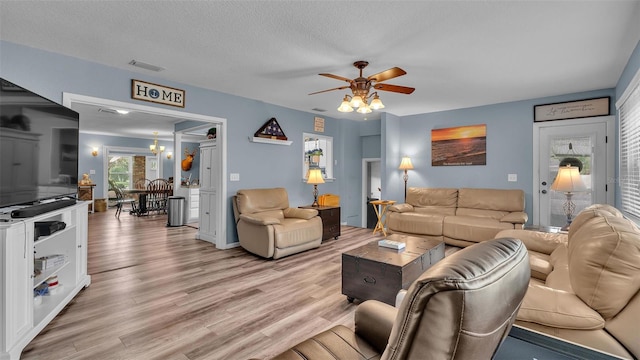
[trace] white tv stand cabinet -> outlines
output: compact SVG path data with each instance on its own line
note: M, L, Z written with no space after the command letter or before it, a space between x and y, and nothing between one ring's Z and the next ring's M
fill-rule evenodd
M22 351L49 322L85 287L90 285L91 279L87 271L88 202L79 202L74 205L29 218L19 219L0 219L0 298L1 302L0 317L0 360L10 360L19 359ZM42 272L39 276L34 276L34 258L61 253L67 257L64 264ZM41 304L34 304L34 289L52 275L57 275L60 285L54 294L42 296ZM67 227L48 236L41 236L34 240L36 221L63 221Z

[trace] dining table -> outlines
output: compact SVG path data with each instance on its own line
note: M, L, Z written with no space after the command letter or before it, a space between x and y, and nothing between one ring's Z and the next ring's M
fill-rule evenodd
M139 189L123 189L122 192L126 195L138 195L138 205L133 207L130 213L139 216L145 215L149 213L149 211L154 211L163 210L160 208L149 208L147 205L147 199L150 194L164 194L167 198L173 194L173 189L161 190Z

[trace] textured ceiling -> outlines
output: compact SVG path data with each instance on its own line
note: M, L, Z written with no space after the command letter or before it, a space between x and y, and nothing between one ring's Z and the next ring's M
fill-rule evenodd
M365 115L335 111L346 91L335 91L309 96L311 92L342 86L347 83L317 75L323 71L354 79L359 74L352 62L366 59L371 64L364 71L365 76L397 66L407 71L406 75L387 81L391 84L413 87L417 90L411 95L379 92L389 114L402 115L439 111L614 87L640 36L640 1L297 1L0 1L0 39L162 78L309 112L318 109L328 110L319 114L338 118L365 119ZM127 65L133 59L162 67L164 71L157 73ZM374 113L367 115L369 119L380 116Z

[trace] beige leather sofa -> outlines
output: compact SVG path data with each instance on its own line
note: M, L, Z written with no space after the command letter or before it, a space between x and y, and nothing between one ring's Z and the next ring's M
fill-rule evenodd
M246 250L262 257L276 259L299 252L319 247L322 240L322 221L315 209L290 208L287 191L283 188L273 188L269 189L253 189L239 190L233 198L233 206L236 224L240 245Z
M640 230L633 222L625 218L617 209L609 205L595 204L581 211L572 223L568 234L546 233L524 230L514 230L499 232L498 237L511 236L521 239L529 251L532 271L532 278L516 322L520 326L554 336L581 345L628 359L640 358Z
M491 359L508 334L527 288L530 275L527 251L522 242L516 239L497 239L484 242L457 252L438 262L422 274L409 288L399 308L374 300L366 301L359 305L355 314L355 332L344 326L339 325L313 337L276 356L273 360L399 359L413 360L436 359Z
M394 205L388 208L386 224L390 233L398 233L433 238L454 246L463 247L494 238L497 233L505 229L522 229L528 218L524 211L525 205L525 195L523 190L460 188L427 188L409 187L407 195L406 203Z

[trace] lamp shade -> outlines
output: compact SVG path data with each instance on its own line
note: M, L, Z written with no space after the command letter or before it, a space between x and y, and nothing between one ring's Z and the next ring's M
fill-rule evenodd
M567 165L569 166L559 167L557 175L551 187L552 190L563 192L569 192L584 191L588 189L582 180L579 172L579 168Z
M404 158L403 156L401 163L399 167L400 170L409 170L414 168L412 164L411 160L409 157L405 156Z
M310 169L308 175L307 184L320 184L325 183L324 179L323 178L322 173L320 169Z

